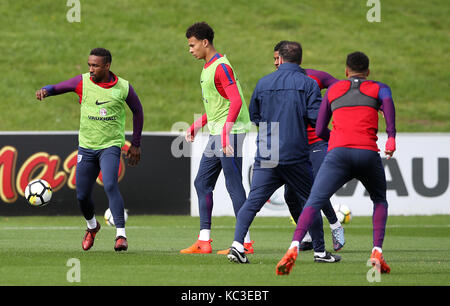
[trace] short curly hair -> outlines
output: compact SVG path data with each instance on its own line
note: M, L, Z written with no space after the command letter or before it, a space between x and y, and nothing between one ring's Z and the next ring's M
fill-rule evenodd
M346 62L347 67L351 69L352 71L357 72L365 72L368 70L369 66L369 59L367 55L362 52L357 51L352 53L348 54Z
M199 40L207 39L211 44L213 44L214 34L214 32L212 28L205 22L197 22L199 23L195 23L186 29L186 38L190 39L188 38L194 37Z
M104 63L111 63L112 61L112 57L110 51L104 48L95 48L91 50L89 55L93 55L96 56L103 57L104 61Z

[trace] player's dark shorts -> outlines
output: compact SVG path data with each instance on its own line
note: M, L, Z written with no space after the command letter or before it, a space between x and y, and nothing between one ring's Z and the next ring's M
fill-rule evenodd
M386 203L386 181L384 169L379 153L374 151L361 149L338 147L328 152L315 179L310 196L307 202L306 206L321 206L340 188L351 179L355 178L361 182L367 190L373 203Z

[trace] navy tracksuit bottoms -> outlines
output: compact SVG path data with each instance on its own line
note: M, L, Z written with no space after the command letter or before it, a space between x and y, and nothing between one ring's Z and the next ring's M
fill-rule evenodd
M93 188L100 171L102 171L102 178L105 191L109 201L109 207L113 217L116 228L125 228L124 213L124 202L118 187L118 173L120 162L121 148L114 146L100 150L92 150L79 147L78 152L78 160L76 168L76 189L78 202L83 215L87 220L93 219L95 213L94 204L91 197Z
M254 162L253 174L250 191L247 199L237 215L237 220L236 224L234 241L244 243L244 238L254 218L274 192L283 185L287 185L294 190L299 197L304 198L308 198L312 185L313 179L311 163L308 161L285 165L278 165L272 168L262 167L259 161ZM323 227L322 218L319 214L315 219L310 230L316 252L323 252L325 249L323 238Z

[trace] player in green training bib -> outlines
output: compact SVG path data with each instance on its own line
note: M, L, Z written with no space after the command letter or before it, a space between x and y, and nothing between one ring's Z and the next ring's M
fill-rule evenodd
M213 205L213 191L219 174L223 170L227 188L233 204L235 215L237 215L246 198L246 193L242 183L242 147L244 139L251 126L249 114L238 78L227 58L216 51L213 44L214 31L208 24L203 22L194 24L185 31L190 53L197 58L205 61L200 81L205 112L186 132L186 138L187 142L193 142L196 134L201 128L207 124L210 133L209 140L201 159L199 169L194 183L198 197L200 221L200 233L196 242L189 247L180 251L184 254L201 253L212 253L210 231L211 233L211 220ZM248 232L244 244L248 253L253 253L252 243ZM218 254L228 254L228 250L221 250Z
M41 100L49 96L70 92L74 92L78 94L81 106L78 157L76 171L76 184L77 198L83 215L87 223L87 229L82 242L83 249L87 251L93 246L95 237L101 226L95 218L94 205L91 198L92 189L101 170L104 187L116 228L116 236L114 248L117 251L125 251L129 247L125 231L124 208L124 202L118 187L118 173L122 148L125 142L125 108L127 104L133 114L133 135L132 144L127 153L128 164L133 167L139 162L141 153L140 144L143 122L143 115L142 106L138 97L129 82L115 75L110 69L112 59L109 51L102 48L96 48L91 51L88 60L89 72L60 83L46 86L36 92L36 99Z

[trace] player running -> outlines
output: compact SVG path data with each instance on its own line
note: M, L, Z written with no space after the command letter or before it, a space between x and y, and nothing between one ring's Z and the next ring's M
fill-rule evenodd
M328 144L326 141L318 137L315 132L315 128L308 124L307 127L307 132L309 147L309 157L312 164L313 172L313 177L315 178L322 163L326 155ZM338 251L344 246L345 242L344 229L338 219L330 201L329 200L322 210L329 222L332 234L333 250ZM297 222L306 199L302 199L300 206L298 202L299 201L293 189L288 186L290 185L285 185L285 193L284 195L286 203L291 213L293 220ZM304 73L316 81L320 89L328 88L338 80L326 72L317 70L301 68L303 73ZM304 251L313 249L313 241L308 231L305 237L300 244L299 249L300 251ZM281 41L275 45L273 57L276 69L278 69L279 63L279 49L285 41Z
M370 260L380 273L390 273L390 268L382 256L382 249L388 212L388 204L386 198L386 179L377 144L378 120L378 111L382 106L386 124L386 130L388 138L385 148L385 153L388 159L392 156L395 150L395 110L390 88L386 85L377 81L366 80L370 72L368 56L361 52L354 52L347 56L345 73L348 79L340 81L332 85L326 92L321 105L316 126L316 134L323 139L329 139L329 150L314 182L310 195L299 219L290 248L278 264L276 268L276 275L290 274L298 255L298 247L300 242L316 217L332 195L341 187L350 180L355 178L361 181L369 193L373 204L373 247ZM333 115L333 126L331 134L327 127Z
M249 108L251 120L259 127L257 139L257 147L250 192L247 200L238 213L235 231L235 237L227 257L231 261L238 263L248 263L243 244L245 235L255 216L274 192L283 185L288 185L302 198L308 198L313 180L306 129L307 121L314 126L321 100L321 94L317 83L303 73L300 67L302 56L302 49L300 44L296 42L286 42L279 48L280 64L277 70L259 80L253 93ZM326 251L323 236L322 216L318 215L310 231L314 242L318 246L315 250L314 258L315 262L338 262L341 258Z
M245 137L250 128L249 114L238 79L230 63L226 57L217 52L213 44L214 31L205 21L191 25L186 32L190 53L197 58L205 61L200 80L205 110L205 114L195 122L186 132L186 141L193 142L196 134L207 123L210 133L209 140L201 159L198 172L194 182L198 197L200 221L200 231L197 241L191 246L180 251L184 254L201 253L211 253L211 223L213 204L213 190L221 170L223 170L227 190L230 195L236 216L246 199L246 193L242 183L242 146ZM253 246L248 231L245 240L247 252L253 254ZM219 254L227 254L228 250L218 251Z
M103 183L109 202L109 207L112 213L116 226L115 251L126 251L128 247L124 217L124 202L118 187L118 171L120 162L121 150L125 142L125 103L130 108L133 114L133 131L132 144L127 153L128 165L133 166L137 165L140 160L141 153L140 146L143 123L143 112L140 100L129 82L115 75L110 69L112 59L110 51L103 48L94 48L90 53L88 60L89 72L60 83L46 86L36 92L36 96L38 100L68 92L75 92L79 97L79 101L81 105L78 156L76 171L76 192L81 211L87 223L87 229L82 241L82 247L86 252L93 246L95 237L100 228L100 223L96 220L94 206L91 196L93 188L100 171L102 172Z

